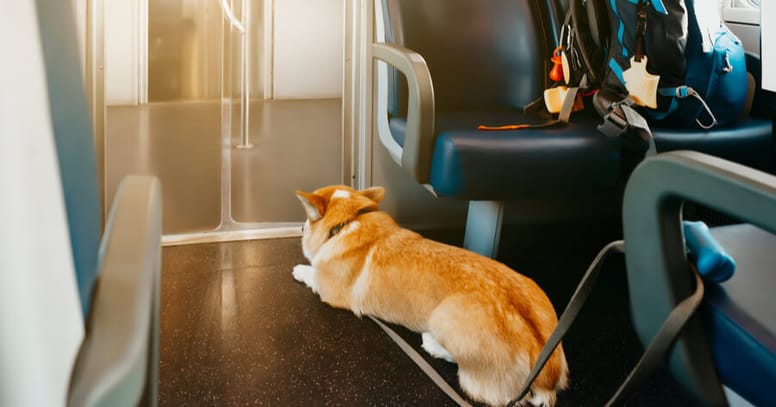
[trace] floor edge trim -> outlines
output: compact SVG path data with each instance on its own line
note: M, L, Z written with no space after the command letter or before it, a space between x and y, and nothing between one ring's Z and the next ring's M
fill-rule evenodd
M301 223L297 226L286 226L278 227L274 226L254 228L238 230L229 230L223 231L219 230L203 232L164 235L162 238L162 247L195 244L223 242L251 240L302 237Z

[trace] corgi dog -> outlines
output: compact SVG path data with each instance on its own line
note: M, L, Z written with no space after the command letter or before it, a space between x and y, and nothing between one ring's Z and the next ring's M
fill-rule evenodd
M296 191L308 217L303 227L302 250L310 265L294 266L293 277L309 287L331 306L350 310L359 316L364 314L401 325L422 334L423 348L433 356L457 363L459 383L464 392L474 400L496 406L505 405L517 396L541 350L557 324L557 316L549 299L535 282L497 261L460 248L429 240L414 232L400 227L387 213L377 209L384 196L384 188L376 187L358 191L346 186L328 186L311 193ZM541 406L554 406L557 392L568 385L568 366L560 344L530 388L530 393L520 402Z

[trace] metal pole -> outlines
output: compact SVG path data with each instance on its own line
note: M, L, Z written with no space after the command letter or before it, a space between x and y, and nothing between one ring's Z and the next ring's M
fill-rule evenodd
M86 63L86 90L92 116L92 124L93 128L101 208L101 230L104 229L108 205L106 173L105 113L105 94L104 90L105 80L104 72L105 56L105 31L105 0L88 0L87 4Z
M249 4L251 0L242 0L242 24L244 28L241 34L242 43L241 58L241 85L242 89L241 100L241 141L235 148L244 149L251 148L254 146L250 143L249 136L249 93L250 77L249 73L250 63L249 52L250 38L249 31L250 9Z

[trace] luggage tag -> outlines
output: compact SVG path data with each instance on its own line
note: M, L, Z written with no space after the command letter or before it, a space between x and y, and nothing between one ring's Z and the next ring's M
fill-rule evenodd
M567 94L570 89L566 86L557 86L557 87L546 89L543 95L546 109L551 114L560 113ZM575 95L574 103L572 107L572 112L576 112L583 109L584 105L580 94Z
M568 51L562 46L558 46L553 52L551 61L554 65L549 75L551 80L558 82L563 81L566 85L555 86L545 90L543 96L546 109L550 114L560 113L565 99L569 89L568 85L571 83L571 70L568 57ZM577 111L584 108L581 98L575 94L575 99L572 107L572 111Z
M635 61L635 57L631 57L630 62L630 67L623 71L622 75L625 82L625 86L631 96L637 105L657 109L657 92L660 76L651 74L647 70L647 56L642 56L641 61Z
M561 53L562 67L563 78L566 84L570 84L573 78L572 78L570 62L568 57L568 53L565 51Z

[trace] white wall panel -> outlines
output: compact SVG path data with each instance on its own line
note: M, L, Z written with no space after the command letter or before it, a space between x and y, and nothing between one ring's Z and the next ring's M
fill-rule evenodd
M768 41L762 41L762 48L761 52L763 71L763 88L774 91L776 91L776 42L773 41L776 37L776 3L772 0L763 0L761 6L761 39L768 39Z
M752 7L722 7L722 15L729 28L742 40L746 51L751 52L756 54L760 54L760 9Z
M275 0L274 31L274 98L279 99L341 97L342 90L343 50L343 0Z
M105 1L105 105L116 105L137 104L139 99L138 84L140 73L138 67L138 43L140 39L138 15L139 5L139 0L124 0L120 1Z
M78 37L79 53L80 51L82 71L86 74L84 69L86 62L85 56L86 44L87 3L86 0L71 0L76 30Z

